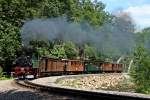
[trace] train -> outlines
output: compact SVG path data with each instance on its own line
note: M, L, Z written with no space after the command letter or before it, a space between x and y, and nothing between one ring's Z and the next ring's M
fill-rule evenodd
M111 73L115 72L119 73L123 72L124 66L124 64L118 63L120 64L116 63L113 63L101 61L83 60L78 60L62 59L57 59L46 57L42 57L40 61L39 62L39 70L40 76L54 75L57 74L75 74L92 73Z
M123 70L124 64L118 63L113 63L101 61L85 60L77 60L63 59L59 59L47 57L41 57L41 59L37 61L36 61L36 67L32 67L35 66L35 65L32 64L35 63L35 61L31 64L30 65L31 61L29 59L29 64L23 65L25 66L19 65L18 67L18 65L14 67L14 75L15 77L32 78L42 77L46 76L55 75L78 74L98 73L115 73L113 72L119 73L123 72ZM23 61L22 63L24 63Z
M13 62L12 72L12 76L16 78L23 79L36 78L38 73L38 68L33 68L33 63L30 56L27 56L23 55L21 56L15 60Z

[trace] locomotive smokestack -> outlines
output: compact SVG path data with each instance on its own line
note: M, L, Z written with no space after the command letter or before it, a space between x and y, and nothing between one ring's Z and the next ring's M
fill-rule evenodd
M32 57L33 53L35 52L35 48L34 47L24 46L22 48L22 53L23 51L24 55Z
M79 52L80 60L84 60L84 46L79 46Z

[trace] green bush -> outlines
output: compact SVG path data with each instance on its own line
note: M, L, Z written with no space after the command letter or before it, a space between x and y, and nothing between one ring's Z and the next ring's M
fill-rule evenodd
M100 59L100 55L96 49L96 48L93 47L86 44L84 49L85 57L88 59L95 60L96 59Z
M43 56L50 56L50 52L47 48L43 48L39 47L41 48L37 48L38 57L39 55L40 57Z
M0 68L0 78L4 77L3 76L3 70L1 66Z
M8 75L4 75L3 73L3 69L0 65L0 80L5 80L12 79L12 77Z
M65 52L67 56L67 58L72 59L77 58L77 57L79 53L79 52L76 47L74 43L70 41L68 43L67 41L64 45Z
M51 57L56 58L67 58L64 47L63 45L54 45L54 47L51 51Z
M130 74L133 80L136 85L136 91L142 93L150 94L150 56L148 52L144 47L141 46L139 47L135 50L134 55L135 60L134 64L131 69Z

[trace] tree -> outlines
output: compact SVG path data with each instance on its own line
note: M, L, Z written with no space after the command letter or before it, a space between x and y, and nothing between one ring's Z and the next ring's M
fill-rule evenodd
M10 23L15 26L19 28L22 27L23 24L25 20L32 18L37 17L41 14L38 13L40 13L40 9L39 9L41 1L42 0L31 0L33 1L29 0L0 0L0 19L8 21Z
M48 17L54 17L63 16L61 15L65 14L65 5L66 7L65 2L67 0L43 0L42 4L41 5L41 11L40 12L41 16Z
M44 0L42 3L41 12L41 16L50 17L66 16L67 17L69 21L79 22L86 21L92 25L99 25L97 26L101 25L106 22L111 20L111 15L108 13L104 11L105 5L101 2L93 2L90 0Z
M9 23L6 21L4 21L0 20L0 67L1 65L4 69L4 67L9 65L10 67L10 63L13 59L14 60L15 57L17 57L17 52L19 52L21 47L19 46L21 46L20 43L19 35L17 34L18 30L18 28L14 26L10 23Z
M66 53L65 55L65 50L63 45L54 45L54 47L51 51L51 57L58 58L67 58Z
M79 52L76 47L74 43L70 41L65 43L64 42L64 46L65 52L67 56L67 58L71 59L76 58L79 54Z
M42 47L38 47L36 53L35 51L36 54L35 55L39 57L46 56L51 56L49 49L43 47L42 49Z
M100 56L97 50L93 47L86 44L84 49L85 57L88 59L93 60L100 59Z
M0 78L4 77L3 76L3 70L1 66L0 67Z
M110 15L104 11L105 6L103 3L99 2L95 2L95 3L90 0L0 0L0 48L0 65L3 67L10 65L11 65L12 61L10 61L14 59L17 57L17 53L21 51L21 44L20 29L23 25L25 21L30 20L36 18L50 18L54 17L63 16L65 15L68 19L68 21L80 22L85 21L93 25L101 25L110 19Z
M38 11L39 5L40 0L36 0L36 2L31 2L31 0L0 0L0 66L1 66L5 69L3 70L8 69L5 67L11 67L11 64L13 60L17 57L17 55L21 50L21 42L20 33L20 29L22 26L25 20L35 17L39 15Z
M150 75L149 77L150 73L150 56L148 50L143 47L144 46L141 46L137 47L134 53L134 66L132 66L130 74L133 79L134 83L135 81L136 87L136 91L138 92L150 94Z
M150 37L149 39L150 35L150 27L146 27L148 28L145 28L141 31L136 33L137 35L136 34L137 38L137 43L139 43L145 45L146 47L150 48L149 42L150 44Z
M98 1L100 2L96 1L98 2L93 2L90 0L66 0L65 4L68 10L67 11L67 16L69 19L73 21L78 22L86 21L92 25L97 26L99 26L105 23L106 22L111 20L111 15L108 13L104 11L105 6L102 2Z

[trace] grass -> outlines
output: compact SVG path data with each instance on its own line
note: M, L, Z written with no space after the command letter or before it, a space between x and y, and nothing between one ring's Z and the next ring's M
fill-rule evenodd
M3 69L0 65L0 80L9 80L13 78L8 75L5 75L7 74L3 72Z
M0 80L8 80L13 79L13 78L9 76L3 75L4 76L0 77Z

